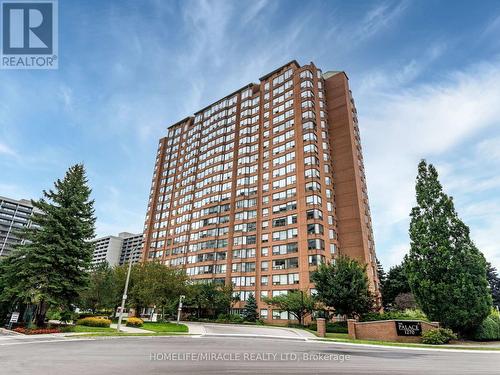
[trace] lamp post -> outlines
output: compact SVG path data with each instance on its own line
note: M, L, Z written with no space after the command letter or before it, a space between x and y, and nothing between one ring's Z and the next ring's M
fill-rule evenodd
M125 287L123 295L122 300L117 327L117 332L120 332L123 315L123 311L125 307L125 303L127 298L128 287L130 278L131 271L133 260L133 256L134 252L143 244L137 246L132 250L130 254L129 265L126 280Z
M185 297L185 295L180 295L179 300L178 312L177 317L177 325L179 325L180 319L182 308L182 303Z

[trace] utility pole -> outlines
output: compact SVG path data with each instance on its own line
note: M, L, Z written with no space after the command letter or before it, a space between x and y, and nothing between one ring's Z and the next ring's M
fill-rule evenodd
M127 297L128 288L131 271L132 266L133 254L134 253L138 246L130 253L129 265L127 274L125 287L123 295L122 300L117 328L117 332L120 332L123 315L123 311L125 307L125 304Z
M182 304L183 300L185 297L185 295L180 295L179 300L178 312L177 317L177 325L179 325L180 319L182 308Z

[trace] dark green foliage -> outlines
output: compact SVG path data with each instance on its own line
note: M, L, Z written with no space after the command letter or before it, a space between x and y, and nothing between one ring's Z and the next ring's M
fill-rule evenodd
M472 338L475 340L483 341L492 340L500 340L500 314L496 311L492 311L488 317L473 331Z
M479 325L489 313L492 301L486 276L486 263L482 254L476 247L469 236L469 228L458 218L452 199L443 193L436 169L422 161L419 165L416 186L417 206L412 209L410 229L411 249L406 261L406 273L412 291L419 306L432 321L439 321L458 332L466 332Z
M245 319L242 316L238 314L227 314L223 313L218 315L216 321L220 323L243 323Z
M183 271L165 265L158 262L146 262L133 265L129 282L128 298L126 306L135 308L137 312L142 308L151 306L155 306L162 312L162 316L177 309L177 304L179 300L179 296L186 293L187 287L187 277ZM112 271L112 305L115 307L120 305L123 293L129 264L115 267Z
M348 333L347 321L342 321L340 322L332 322L326 323L326 332L329 333ZM315 331L317 331L317 323L313 323L308 326L308 329Z
M358 316L369 311L373 308L373 299L369 289L368 279L365 271L367 266L362 266L358 261L345 256L339 256L329 265L324 264L320 265L318 269L312 276L312 281L316 284L317 295L318 299L328 307L333 308L335 313L352 317Z
M377 257L376 261L377 267L377 274L379 282L380 285L383 286L386 280L387 275L386 274L381 263Z
M258 314L257 309L258 308L256 300L253 294L254 293L250 293L247 299L245 306L243 310L243 316L244 320L251 322L255 322L258 318Z
M488 261L487 266L487 277L493 301L493 305L496 306L500 307L500 278L497 271L495 267L493 267Z
M188 285L185 303L185 306L196 311L197 318L210 318L214 319L221 314L229 314L231 306L234 301L232 285L227 286L215 283L205 283L201 284L194 284Z
M407 293L411 292L410 286L406 275L403 262L402 264L395 266L391 267L387 274L386 280L382 285L382 294L383 304L384 308L389 309L394 308L395 299L399 295L403 293Z
M311 314L314 310L316 305L315 299L306 292L298 290L293 290L285 294L270 298L264 299L264 302L280 310L289 312L298 320L300 325L304 325L304 318Z
M381 313L375 312L371 312L364 314L360 317L360 321L367 321L390 320L415 320L430 321L423 312L419 310L407 310L405 311L389 311Z
M0 276L0 285L3 285L0 298L1 302L13 302L36 304L36 322L38 326L43 326L47 310L51 306L58 306L69 311L78 299L80 292L88 285L88 271L92 257L93 245L89 242L94 236L94 226L95 222L93 202L90 198L91 191L88 185L83 165L78 164L69 168L63 180L56 180L54 190L44 191L42 199L32 202L35 208L42 213L35 212L32 219L34 225L21 233L22 239L26 241L23 245L18 246L2 264L2 272Z
M445 328L435 328L437 329L432 329L423 333L422 336L422 343L426 344L437 345L447 344L451 339L457 339L457 335L453 333L453 331L449 329Z
M114 282L113 271L107 262L103 262L92 268L92 269L89 275L89 284L87 288L80 293L80 302L79 304L80 308L90 310L94 313L99 310L114 309L116 300L114 297Z

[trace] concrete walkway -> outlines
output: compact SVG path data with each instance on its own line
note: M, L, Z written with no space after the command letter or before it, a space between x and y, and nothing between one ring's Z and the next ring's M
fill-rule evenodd
M282 338L302 340L306 340L316 338L314 334L305 330L285 327L254 325L222 324L216 323L194 322L181 322L188 326L189 332L191 334L197 334L205 336L228 336L251 337L265 337Z
M153 333L153 331L151 331L139 328L131 327L129 327L124 324L122 324L120 330L121 332L128 333ZM117 324L111 324L110 327L111 328L117 329Z

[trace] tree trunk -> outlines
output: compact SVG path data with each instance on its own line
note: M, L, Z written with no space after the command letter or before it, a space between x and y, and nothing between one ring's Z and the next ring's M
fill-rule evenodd
M37 327L44 327L45 325L45 319L48 308L46 302L42 300L43 301L40 301L37 307L37 309L35 317L35 323Z

